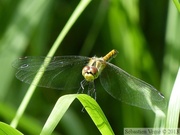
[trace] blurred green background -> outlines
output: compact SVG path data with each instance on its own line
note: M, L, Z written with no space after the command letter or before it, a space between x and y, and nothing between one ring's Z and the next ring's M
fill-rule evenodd
M56 54L58 56L66 55L103 56L112 49L116 49L120 54L111 62L120 67L129 73L151 84L163 93L168 101L170 94L180 61L180 40L178 35L180 35L180 16L175 6L172 1L162 0L145 1L141 0L103 0L99 1L91 1L83 13L66 36ZM45 56L48 52L62 29L79 2L76 0L72 1L60 0L18 0L14 1L10 0L0 0L0 83L0 120L6 123L10 123L27 90L29 85L23 83L15 78L15 71L11 65L12 61L19 57L26 56ZM125 127L153 127L154 117L153 112L124 104L112 98L103 88L98 86L97 89L97 101L103 110L113 129L116 134L122 134ZM58 98L64 94L73 93L77 91L60 91L52 89L41 88L37 88L18 126L18 129L25 134L39 134L47 118ZM82 106L77 100L72 105L55 130L55 134L61 135L62 134L69 135L80 134L85 135L100 134L92 121L86 112L84 113L81 112Z

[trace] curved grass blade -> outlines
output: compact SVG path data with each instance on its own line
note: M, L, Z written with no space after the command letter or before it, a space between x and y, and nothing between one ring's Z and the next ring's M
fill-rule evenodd
M95 124L100 132L104 135L114 135L113 131L110 126L110 125L103 112L95 100L89 96L85 94L68 94L70 95L66 95L59 98L51 113L44 126L42 130L41 135L47 135L51 134L69 107L76 98L80 101L83 106L88 113Z
M79 94L77 98L78 98L78 99L82 104L85 109L88 113L95 124L101 133L101 134L106 135L114 135L114 133L111 127L102 110L95 100L91 97L85 94Z
M0 135L24 135L17 130L13 128L9 125L2 122L0 122Z
M180 12L180 1L178 0L173 0L174 3L179 12Z
M172 91L170 98L168 109L167 115L166 128L178 128L179 119L180 107L180 83L179 84L180 80L180 66L176 77L176 78Z

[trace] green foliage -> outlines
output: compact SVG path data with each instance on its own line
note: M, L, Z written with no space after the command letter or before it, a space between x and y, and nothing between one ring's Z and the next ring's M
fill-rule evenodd
M167 115L167 122L166 127L169 128L178 128L179 119L180 105L179 106L180 102L180 94L179 90L180 86L179 84L180 78L180 69L179 69L175 82L170 98L168 110Z
M24 135L18 131L10 126L4 123L0 122L0 134L3 135Z
M93 121L101 133L101 134L108 135L112 135L114 134L104 114L99 106L95 101L94 99L89 96L88 96L84 94L72 94L70 95L66 95L59 98L50 115L48 119L45 124L41 133L41 135L48 135L52 133L52 132L55 128L61 119L64 114L67 110L74 100L76 98L82 103L84 111L86 110L87 112L90 116Z
M12 120L19 105L23 103L23 107L19 114L16 118L14 126L18 124L18 130L25 134L38 134L43 126L56 101L60 96L68 93L68 92L37 88L37 91L31 91L25 104L22 102L28 86L16 80L14 76L15 73L11 66L11 62L18 57L29 55L38 56L43 55L47 55L55 40L56 47L50 55L79 55L94 56L92 55L102 56L114 48L119 51L118 56L111 62L125 70L129 73L151 84L161 91L165 96L167 100L172 99L177 99L173 104L169 104L168 110L164 110L156 113L154 119L154 114L150 111L139 109L125 104L115 100L107 94L103 88L97 84L97 101L101 107L100 109L93 100L87 96L75 95L69 98L67 94L69 105L73 98L78 98L85 107L90 115L91 119L80 112L82 106L75 102L69 107L66 103L63 109L64 113L57 114L62 116L61 123L57 118L55 129L54 134L67 134L80 133L77 131L82 131L83 135L104 133L104 129L116 134L123 134L123 128L128 127L153 127L153 122L155 127L168 127L173 124L173 128L177 128L177 120L175 124L174 119L178 120L179 109L177 109L178 103L178 98L174 98L179 94L171 94L171 92L180 62L180 44L179 39L180 31L179 26L180 22L178 9L179 5L178 0L174 0L176 7L174 5L173 1L169 1L169 9L167 1L162 1L114 0L91 1L91 3L87 3L78 9L84 13L77 15L78 21L73 20L69 26L74 25L70 31L65 25L73 12L76 8L78 1L71 1L29 0L17 1L0 1L0 60L1 64L0 69L0 113L1 129L5 130L8 127L7 135L11 131L10 127L3 123L8 123ZM59 33L64 28L66 30L61 38L57 38ZM106 128L101 128L102 120L106 123ZM92 119L97 122L97 127L92 124ZM107 124L106 118L111 123ZM97 107L94 111L91 107ZM168 117L166 117L166 111L168 112ZM69 93L76 93L75 90ZM102 114L102 109L106 117ZM61 42L61 47L58 46ZM100 133L97 129L100 128Z
M180 4L179 0L173 0L174 2L174 3L179 11L180 13Z

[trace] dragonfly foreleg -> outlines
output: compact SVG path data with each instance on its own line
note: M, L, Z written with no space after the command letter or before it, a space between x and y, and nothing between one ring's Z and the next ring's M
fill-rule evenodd
M77 93L84 93L84 89L86 88L83 88L87 85L87 81L84 79L85 80L81 81L80 86L80 88L79 88Z

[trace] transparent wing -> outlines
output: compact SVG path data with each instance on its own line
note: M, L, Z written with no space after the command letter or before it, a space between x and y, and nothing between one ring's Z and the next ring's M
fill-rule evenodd
M100 76L100 80L103 87L108 93L116 99L121 100L121 101L131 105L146 109L156 109L152 107L155 107L163 109L166 107L166 101L163 95L152 86L143 81L132 76L118 67L112 64L107 62L107 64Z
M78 88L80 87L80 83L83 79L82 73L81 72L83 67L88 63L89 59L88 57L76 56L58 56L56 57L26 57L15 60L12 64L12 66L18 70L16 74L16 77L20 80L26 83L31 84L38 71L41 72L45 71L44 72L43 76L38 84L38 86L50 88L61 89L59 90L72 89ZM50 59L50 62L45 70L39 70L40 67L45 65ZM44 65L41 65L45 62L43 61L46 60Z

